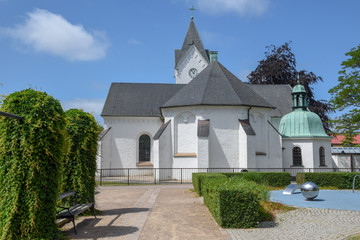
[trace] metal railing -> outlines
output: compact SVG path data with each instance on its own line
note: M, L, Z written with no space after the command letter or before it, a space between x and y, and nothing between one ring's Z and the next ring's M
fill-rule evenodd
M351 168L113 168L111 169L98 169L96 178L100 186L109 185L114 185L119 184L119 185L142 184L175 184L192 183L192 173L209 172L242 172L246 171L251 172L289 172L293 178L295 177L298 172L351 172ZM360 172L360 168L354 168L353 172Z

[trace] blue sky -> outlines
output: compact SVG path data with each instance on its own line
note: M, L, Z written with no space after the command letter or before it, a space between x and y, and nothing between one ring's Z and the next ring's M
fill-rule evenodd
M345 53L360 43L360 32L358 26L360 22L360 0L337 1L321 0L316 1L262 0L124 0L74 0L70 1L56 0L0 0L0 89L0 94L7 94L31 87L35 89L44 91L60 100L65 110L71 108L80 108L93 113L101 123L100 113L110 86L111 82L131 82L174 83L174 49L181 48L190 20L191 12L187 9L193 5L198 9L194 14L196 24L205 48L219 51L219 61L243 81L247 81L246 76L257 67L258 61L264 58L265 46L273 44L278 46L288 41L292 41L291 46L296 57L298 70L304 69L322 77L325 81L314 86L315 98L329 100L328 90L336 85L341 62L346 59Z

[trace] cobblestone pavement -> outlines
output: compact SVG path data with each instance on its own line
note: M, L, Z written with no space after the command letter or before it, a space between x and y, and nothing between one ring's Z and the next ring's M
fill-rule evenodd
M285 213L278 214L276 223L265 223L257 229L225 229L230 235L232 240L259 240L264 239L268 240L285 239L314 239L318 240L323 239L344 239L355 234L360 233L360 212L356 211L335 210L329 209L301 208L296 210Z

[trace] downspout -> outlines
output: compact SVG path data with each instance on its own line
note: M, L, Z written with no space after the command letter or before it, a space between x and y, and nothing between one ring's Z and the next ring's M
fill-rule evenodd
M250 120L250 118L249 113L252 107L250 106L247 111L247 116L248 114L247 119L249 122Z

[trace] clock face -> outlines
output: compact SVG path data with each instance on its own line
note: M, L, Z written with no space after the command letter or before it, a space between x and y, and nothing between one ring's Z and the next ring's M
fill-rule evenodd
M195 68L191 68L189 71L189 76L192 78L196 77L198 73L198 70Z

